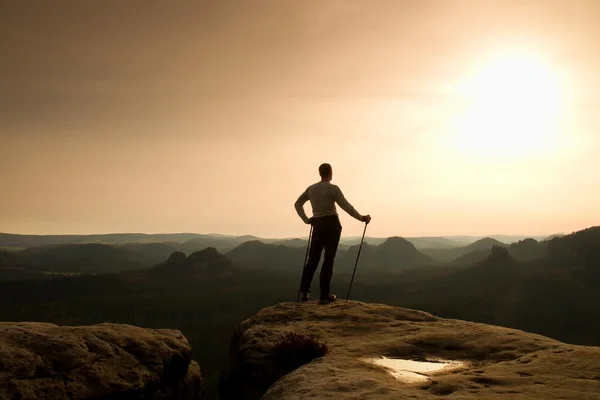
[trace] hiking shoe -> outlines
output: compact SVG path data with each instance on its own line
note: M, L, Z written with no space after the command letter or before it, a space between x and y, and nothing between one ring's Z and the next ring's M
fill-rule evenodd
M308 301L310 296L308 292L301 292L300 300L303 302L304 302Z
M321 297L320 301L318 302L321 304L327 304L332 302L336 300L336 296L337 295L329 293L326 297Z

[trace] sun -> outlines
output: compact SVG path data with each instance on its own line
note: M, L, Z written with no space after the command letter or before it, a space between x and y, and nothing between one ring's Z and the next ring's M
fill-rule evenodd
M559 74L540 59L526 53L513 52L499 55L484 63L465 86L466 107L460 115L453 130L452 143L462 150L484 156L517 157L538 154L556 147L560 131L559 126L562 105L564 97Z

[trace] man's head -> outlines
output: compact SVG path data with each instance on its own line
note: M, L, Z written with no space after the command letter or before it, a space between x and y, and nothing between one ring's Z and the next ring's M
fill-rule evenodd
M319 173L323 181L331 181L332 177L333 174L331 165L327 163L324 163L319 166Z

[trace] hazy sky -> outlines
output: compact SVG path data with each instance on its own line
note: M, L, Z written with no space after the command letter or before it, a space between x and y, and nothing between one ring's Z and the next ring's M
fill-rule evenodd
M334 180L359 212L372 214L369 235L538 234L573 231L600 223L600 74L600 1L313 0L83 1L6 1L0 2L0 169L3 187L0 196L0 232L33 233L187 232L292 236L307 235L308 229L294 212L293 203L306 186L318 180L317 165L327 161L334 166ZM363 225L342 212L343 235L361 235Z

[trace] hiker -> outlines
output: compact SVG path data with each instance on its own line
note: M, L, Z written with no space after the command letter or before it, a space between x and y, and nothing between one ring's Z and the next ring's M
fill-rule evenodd
M305 223L313 225L313 232L308 261L303 271L300 288L301 301L308 301L312 280L319 263L322 250L325 250L324 260L320 274L320 302L325 304L336 300L336 296L331 293L330 284L333 271L334 260L341 235L342 227L336 210L335 203L350 215L361 222L369 223L372 218L368 215L361 216L345 198L339 187L331 183L333 172L330 164L324 163L319 166L320 181L308 187L295 202L294 206L299 216ZM308 218L303 207L308 200L311 204L313 212L313 218Z

